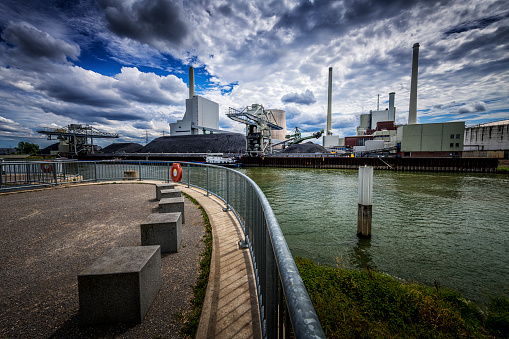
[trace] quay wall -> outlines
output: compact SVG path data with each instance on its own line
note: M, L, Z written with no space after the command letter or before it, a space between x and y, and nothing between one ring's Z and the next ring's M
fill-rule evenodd
M253 167L276 167L299 168L347 169L356 169L362 166L372 166L376 169L403 171L423 171L446 172L483 172L492 173L497 172L498 163L498 159L490 158L374 158L363 158L359 157L355 158L341 157L322 157L318 155L314 157L243 157L241 160L242 166Z

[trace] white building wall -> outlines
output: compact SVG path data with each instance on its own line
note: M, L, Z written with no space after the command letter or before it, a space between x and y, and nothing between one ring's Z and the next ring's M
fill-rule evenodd
M219 129L219 106L217 103L196 95L190 99L186 99L186 111L182 119L177 121L176 123L170 123L170 135L184 135L199 134L203 133L203 128L216 131Z
M509 120L506 120L497 122L484 124L477 126L465 128L464 145L464 151L476 151L499 150L509 150Z
M371 118L371 129L376 129L377 127L377 123L380 122L385 121L389 121L389 110L382 110L380 111L372 111Z
M210 100L203 98L204 97L195 96L195 98L198 98L198 125L206 128L217 129L219 128L219 104Z

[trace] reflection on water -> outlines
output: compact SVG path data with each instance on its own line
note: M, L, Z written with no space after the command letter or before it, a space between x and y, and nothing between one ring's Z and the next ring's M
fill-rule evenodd
M353 255L350 255L351 260L353 265L354 265L359 269L364 269L368 267L372 269L377 269L376 265L373 260L372 255L370 251L371 243L371 239L359 238L357 243L353 250Z
M245 168L241 170L253 179L265 193L274 210L293 255L310 258L320 263L335 265L339 253L347 253L353 266L363 268L367 265L396 277L432 285L435 279L441 286L455 288L470 298L479 301L484 298L484 289L509 287L509 228L509 215L506 210L509 199L509 176L493 174L472 174L374 171L372 238L367 240L357 238L357 188L358 172L354 170L331 170L264 168Z

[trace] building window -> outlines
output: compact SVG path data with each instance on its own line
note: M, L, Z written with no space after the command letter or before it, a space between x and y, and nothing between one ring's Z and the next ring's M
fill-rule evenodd
M455 147L458 148L459 148L459 143L456 143Z
M460 138L460 134L456 134L456 139L459 139Z
M450 143L450 146L451 148L454 147L454 143Z
M452 139L454 139L454 134L451 134L450 137Z

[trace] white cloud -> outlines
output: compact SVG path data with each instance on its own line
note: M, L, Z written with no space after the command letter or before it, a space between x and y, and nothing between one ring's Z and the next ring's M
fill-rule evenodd
M186 95L185 95L187 87L182 80L173 75L163 76L159 76L153 73L145 73L141 72L136 68L131 68L123 67L120 74L117 74L115 77L118 81L115 87L121 91L121 95L127 100L132 101L136 101L142 103L167 105L171 104L178 105L185 101Z

